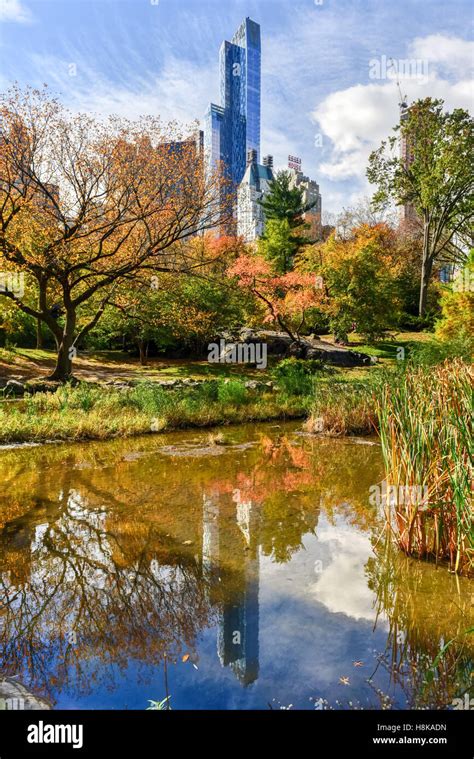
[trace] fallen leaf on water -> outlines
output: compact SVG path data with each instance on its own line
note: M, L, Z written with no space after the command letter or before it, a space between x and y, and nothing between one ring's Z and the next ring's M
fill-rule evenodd
M344 676L345 677L340 677L339 680L340 683L345 685L349 685L350 683L349 678Z
M183 654L182 661L183 663L187 662L190 657L190 655L189 654L185 654L184 656Z

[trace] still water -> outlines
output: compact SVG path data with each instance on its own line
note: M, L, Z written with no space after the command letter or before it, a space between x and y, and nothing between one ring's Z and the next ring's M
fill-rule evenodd
M146 709L149 699L160 700L169 695L172 709L385 708L452 707L453 698L464 698L472 683L473 636L466 633L473 624L473 585L429 564L413 561L390 549L377 509L369 504L369 488L384 478L380 450L375 441L321 439L303 434L298 423L230 427L223 441L199 430L95 444L53 445L0 451L0 677L55 708ZM443 656L432 666L440 649L452 639Z

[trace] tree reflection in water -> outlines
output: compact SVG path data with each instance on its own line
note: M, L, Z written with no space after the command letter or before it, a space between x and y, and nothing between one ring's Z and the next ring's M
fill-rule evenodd
M165 658L170 664L186 652L195 663L198 659L198 638L206 628L216 628L218 657L222 666L230 668L243 687L256 682L259 675L259 586L262 560L276 565L290 562L301 550L306 536L316 535L320 516L334 526L341 517L355 530L368 536L377 533L377 515L368 504L369 487L383 477L378 447L317 439L298 434L294 424L278 429L263 425L232 430L232 445L205 447L206 434L180 433L125 441L0 452L4 490L0 502L0 675L17 677L38 694L52 699L65 692L76 698L99 687L114 689L121 674L134 662L144 683ZM381 557L369 559L366 569L367 582L379 600L379 612L390 620L392 640L399 646L390 653L390 662L410 662L414 651L419 658L434 629L424 626L410 605L420 592L413 569L401 574ZM435 652L437 644L425 650L427 658Z

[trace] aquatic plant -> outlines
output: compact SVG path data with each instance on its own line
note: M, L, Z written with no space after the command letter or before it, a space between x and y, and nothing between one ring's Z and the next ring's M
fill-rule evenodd
M407 492L423 492L423 498L390 499L386 505L388 522L400 548L408 555L448 562L451 571L468 573L473 570L474 542L471 495L472 489L472 368L459 358L433 367L410 368L391 383L384 383L376 397L376 403L382 448L388 482L398 493L401 486Z
M151 705L145 710L170 710L171 708L168 702L169 702L170 696L166 696L165 698L160 701L148 700Z
M374 397L375 386L370 383L354 382L353 383L341 382L337 383L315 384L310 416L305 425L305 429L309 432L335 436L350 435L360 435L374 433L377 428L377 417Z

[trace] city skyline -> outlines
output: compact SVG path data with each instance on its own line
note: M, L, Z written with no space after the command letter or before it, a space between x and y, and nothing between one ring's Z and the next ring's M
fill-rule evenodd
M224 10L218 3L169 0L113 3L108 0L87 4L87 14L82 0L71 0L66 8L51 0L4 0L0 3L2 90L16 80L21 84L39 85L46 81L71 109L136 116L142 113L161 114L164 120L175 119L187 123L203 116L207 105L219 93L219 70L215 60L221 41L249 15L265 29L262 44L262 117L261 154L274 154L276 170L285 166L288 153L302 157L304 173L317 178L328 210L337 211L371 192L364 175L368 155L390 131L398 119L398 95L396 83L387 70L387 61L419 60L422 69L402 78L402 87L409 100L429 95L445 98L447 108L472 106L470 76L472 43L467 40L469 5L463 0L451 2L448 19L444 3L430 2L430 13L417 14L417 2L404 0L395 7L381 7L368 0L355 5L347 0L291 3L229 0ZM14 52L20 48L27 51L20 59Z

